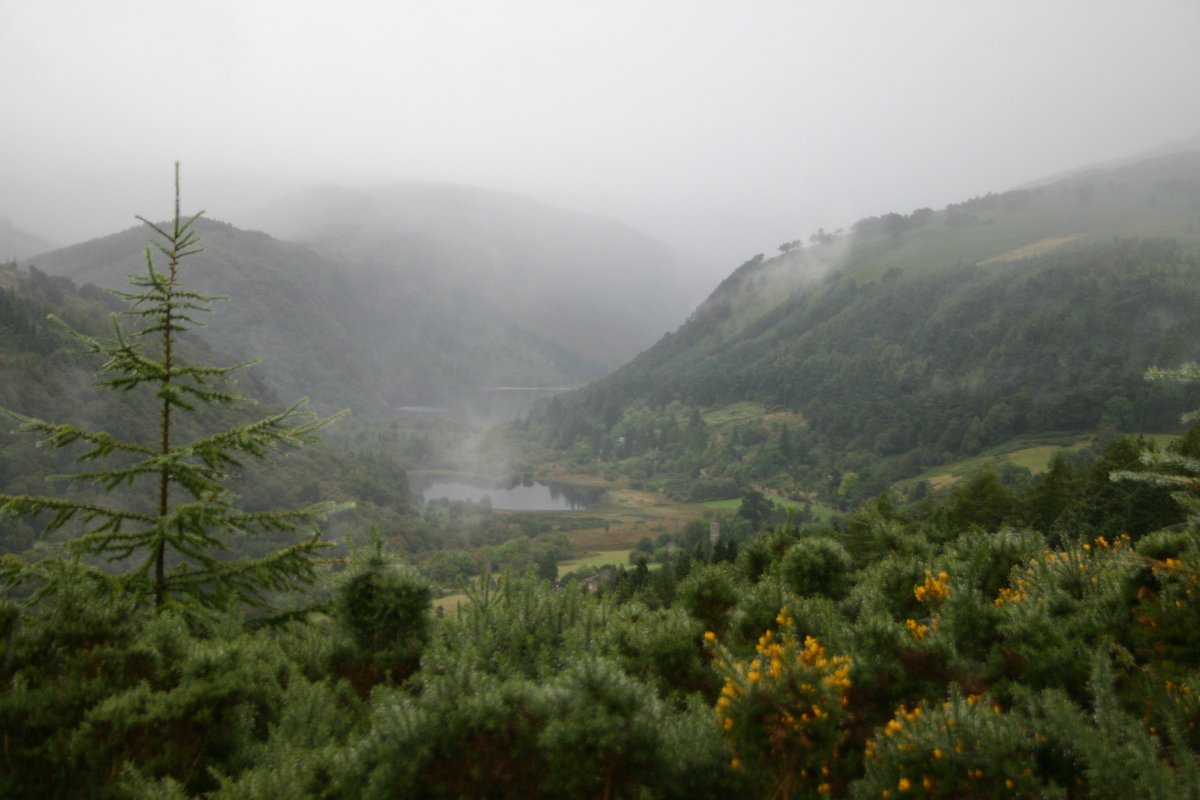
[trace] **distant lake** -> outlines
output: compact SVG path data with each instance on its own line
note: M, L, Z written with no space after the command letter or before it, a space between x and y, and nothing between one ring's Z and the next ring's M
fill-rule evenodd
M518 483L512 486L492 484L459 478L435 478L422 486L414 480L421 493L422 500L427 502L444 498L453 501L480 502L485 496L489 497L493 509L509 511L562 511L588 508L598 502L604 494L603 489L564 483L538 481L527 484Z

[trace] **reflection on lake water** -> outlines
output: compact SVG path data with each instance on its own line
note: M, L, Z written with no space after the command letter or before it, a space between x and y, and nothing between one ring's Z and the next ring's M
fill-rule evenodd
M444 498L453 501L480 502L485 496L490 498L492 509L511 511L558 511L583 509L594 505L604 495L604 490L571 484L538 481L527 484L518 483L512 486L499 485L468 481L464 479L453 478L432 480L420 489L422 500L427 502Z

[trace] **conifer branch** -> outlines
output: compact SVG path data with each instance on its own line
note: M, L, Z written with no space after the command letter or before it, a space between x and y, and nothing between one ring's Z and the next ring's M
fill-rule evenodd
M23 415L7 409L0 408L0 413L18 422L20 431L37 434L40 442L56 449L68 446L78 441L93 445L93 449L77 457L82 461L108 456L113 450L146 455L153 454L153 450L138 444L117 439L106 432L94 432L79 428L70 424L58 424Z

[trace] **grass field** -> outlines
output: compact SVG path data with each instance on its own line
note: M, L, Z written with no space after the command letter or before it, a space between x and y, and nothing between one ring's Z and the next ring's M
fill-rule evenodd
M913 478L900 482L899 486L910 486L921 481L927 481L935 489L943 489L989 465L996 466L1007 463L1026 468L1035 474L1045 470L1056 453L1083 449L1091 443L1091 436L1065 436L1058 437L1048 437L1038 440L1030 440L1022 437L986 450L981 454L930 469Z
M467 605L469 601L468 596L464 593L458 593L439 598L434 599L432 605L435 610L440 608L445 614L454 614L459 607Z
M707 501L701 504L704 508L719 511L736 512L742 502L740 498L729 499Z
M620 549L616 550L593 552L583 557L559 562L558 567L559 576L563 575L581 568L596 568L606 566L629 566L629 557L633 549ZM433 600L432 605L435 610L440 608L445 614L454 614L459 607L466 606L470 602L466 593L456 592ZM474 578L473 581L478 582L478 578ZM652 569L658 565L651 565Z
M1033 438L1021 437L985 451L979 455L930 469L916 477L900 482L901 487L910 486L925 479L935 489L943 489L989 465L996 466L1007 463L1028 469L1035 475L1045 471L1056 453L1082 450L1092 444L1093 436L1065 435ZM1161 449L1176 437L1172 434L1142 433L1143 437Z
M749 401L743 401L704 412L703 417L705 424L712 426L721 426L731 422L749 419L760 419L765 415L766 409L763 404Z
M558 569L560 575L583 568L595 568L607 566L629 565L629 556L633 549L614 550L594 552L580 558L559 562Z

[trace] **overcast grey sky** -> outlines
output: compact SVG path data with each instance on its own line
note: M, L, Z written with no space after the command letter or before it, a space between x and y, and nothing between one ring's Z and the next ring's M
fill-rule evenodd
M169 207L171 160L184 161L185 204L236 224L246 210L290 188L319 181L362 186L413 180L476 184L521 193L547 202L615 218L699 256L721 275L751 255L821 228L842 228L862 216L945 204L1092 162L1117 158L1200 133L1200 0L1097 0L688 2L556 1L338 2L227 0L0 0L0 217L63 244L129 227L135 213L164 217Z

